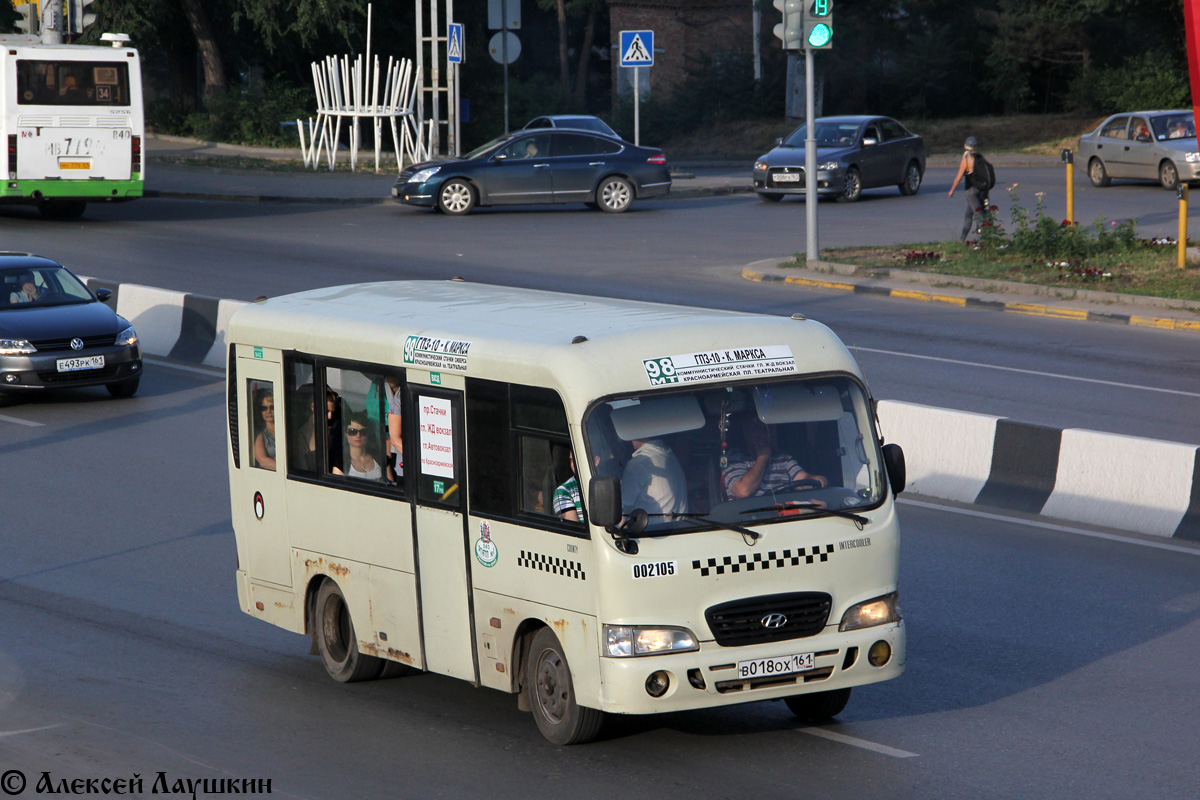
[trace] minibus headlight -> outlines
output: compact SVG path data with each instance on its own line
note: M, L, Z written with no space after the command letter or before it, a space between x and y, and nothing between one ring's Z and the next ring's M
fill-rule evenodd
M0 355L20 355L31 354L37 352L36 348L28 340L20 339L0 339Z
M893 593L854 605L846 611L838 629L843 632L872 627L898 621L902 618L898 596L898 591Z
M134 346L138 341L138 337L133 327L130 326L125 329L116 337L115 344L118 346Z
M693 633L683 628L653 627L633 627L604 625L605 645L605 656L614 658L629 657L698 650L698 641Z

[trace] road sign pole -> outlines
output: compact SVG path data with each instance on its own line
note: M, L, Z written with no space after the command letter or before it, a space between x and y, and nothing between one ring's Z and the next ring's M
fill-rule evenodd
M504 123L504 131L506 135L510 132L509 118L509 97L508 74L509 67L508 50L508 29L507 0L501 0L501 15L502 29L501 42L503 67Z
M634 67L634 142L635 146L640 146L640 67Z
M806 98L805 102L807 133L805 143L805 172L806 234L806 261L810 263L819 261L819 250L817 226L817 148L815 134L814 67L813 48L805 47L805 85Z

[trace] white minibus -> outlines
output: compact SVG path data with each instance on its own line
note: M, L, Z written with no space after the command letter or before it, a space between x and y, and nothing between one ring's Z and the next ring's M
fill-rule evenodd
M651 714L775 699L806 720L828 719L843 710L853 687L898 677L905 667L905 636L898 596L899 533L894 499L905 483L900 447L882 444L871 398L854 358L828 328L799 314L785 318L472 284L455 280L368 283L313 290L248 304L228 321L228 456L239 602L246 614L310 637L332 678L353 682L422 669L513 694L550 741L566 745L595 738L605 714Z

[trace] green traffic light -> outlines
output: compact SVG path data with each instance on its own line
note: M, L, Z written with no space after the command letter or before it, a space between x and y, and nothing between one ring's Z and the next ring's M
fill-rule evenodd
M829 25L823 23L819 23L813 27L808 37L808 44L812 47L818 48L827 45L830 41L832 37L832 31Z

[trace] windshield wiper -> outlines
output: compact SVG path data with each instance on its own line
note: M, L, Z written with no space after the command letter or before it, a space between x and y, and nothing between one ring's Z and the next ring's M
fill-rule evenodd
M741 514L761 513L771 511L783 513L793 510L809 512L805 517L814 518L826 516L836 516L852 520L860 530L870 522L869 518L844 509L838 509L820 506L809 503L792 502L785 504L781 504L740 511Z
M690 513L681 513L673 515L677 518L681 518L699 525L706 523L728 530L739 533L744 537L748 537L751 541L756 540L762 536L759 533L750 529L740 526L714 519L704 514Z

